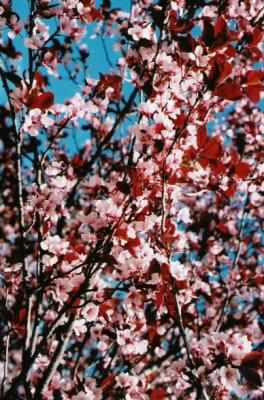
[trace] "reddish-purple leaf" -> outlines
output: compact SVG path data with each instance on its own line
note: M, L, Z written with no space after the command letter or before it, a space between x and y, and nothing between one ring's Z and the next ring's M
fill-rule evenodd
M239 178L243 179L247 178L250 172L250 168L249 164L244 162L240 162L235 168L235 173Z
M227 100L234 100L232 101L238 100L243 97L243 93L241 89L240 85L239 85L235 83L227 82L228 83L224 83L218 86L214 92L214 95Z
M197 129L197 143L198 149L201 149L205 144L208 138L206 125L205 127L204 125Z
M46 92L34 97L31 100L29 106L30 109L38 108L42 110L45 110L49 108L53 105L54 101L54 96L52 92Z

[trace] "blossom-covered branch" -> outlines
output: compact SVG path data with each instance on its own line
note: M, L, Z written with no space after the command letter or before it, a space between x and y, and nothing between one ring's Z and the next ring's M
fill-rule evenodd
M0 71L3 93L0 109L0 181L1 185L0 226L0 390L2 399L45 400L123 399L130 400L259 399L263 397L263 210L263 113L261 108L264 74L261 68L263 33L263 4L259 1L233 1L142 0L117 2L109 0L0 0Z

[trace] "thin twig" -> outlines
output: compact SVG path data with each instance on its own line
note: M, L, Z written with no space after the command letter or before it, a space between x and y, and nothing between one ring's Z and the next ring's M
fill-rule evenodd
M71 315L66 326L66 333L67 331L65 338L59 342L55 351L52 359L49 365L43 375L43 377L40 381L36 389L34 397L34 400L41 400L43 397L43 393L47 389L50 382L54 374L55 373L67 346L73 329L74 323L77 317L76 315Z
M1 397L2 399L4 395L5 383L6 380L8 375L8 371L9 353L9 346L11 330L10 331L11 326L8 320L7 324L8 330L6 341L5 354L4 361L3 376L1 384ZM6 294L5 305L7 309L8 295L8 289L7 287Z
M247 195L243 210L241 222L238 234L238 244L235 256L231 267L231 271L233 271L236 267L238 263L240 257L242 246L243 230L244 232L245 221L248 213L247 208L249 197L248 191L247 190ZM221 309L219 320L217 324L216 331L217 332L219 332L222 328L227 310L229 304L234 295L230 293L228 289L226 289L226 296L223 305Z
M32 301L31 297L28 292L28 284L27 280L28 272L28 266L26 252L25 229L24 205L23 194L22 171L22 133L17 129L16 116L15 110L11 101L10 91L4 71L0 67L0 73L5 91L8 99L10 110L10 114L12 122L12 126L15 138L16 150L16 172L17 194L17 203L19 218L19 226L21 249L21 254L23 273L23 284L25 289L26 299L26 307L27 311L26 324L26 332L24 346L24 352L26 351L29 345L30 332L31 328L31 311Z
M197 389L201 392L203 397L205 400L209 400L210 397L209 397L203 384L199 378L193 373L193 369L197 369L191 353L189 346L185 329L183 322L181 308L178 293L176 289L176 296L175 294L176 303L176 307L178 318L179 328L184 344L184 346L186 350L187 357L191 371L191 375L192 379L196 385Z

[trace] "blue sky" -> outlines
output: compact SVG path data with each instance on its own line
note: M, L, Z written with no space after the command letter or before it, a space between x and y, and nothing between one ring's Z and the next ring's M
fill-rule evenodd
M98 78L100 73L105 73L110 71L110 67L106 59L104 50L101 38L92 39L93 30L96 25L92 24L87 26L88 30L87 36L83 39L81 43L76 45L86 44L88 48L88 52L90 53L90 58L89 62L90 68L88 72L92 78ZM76 85L63 73L63 79L60 80L52 76L49 77L51 88L55 95L55 102L64 103L66 99L73 96L76 92L80 91ZM23 21L25 21L28 15L28 0L13 0L13 5L14 9L20 16ZM23 58L22 62L20 64L20 69L19 73L22 77L23 71L27 69L27 51L24 46L23 38L18 36L15 40L16 47L22 52ZM106 37L105 41L112 63L115 64L120 54L113 51L112 47L116 40ZM130 0L112 0L111 2L112 8L122 8L125 12L130 10ZM192 33L195 37L201 34L200 29L195 28ZM47 23L51 24L50 29L51 34L55 29L55 25L50 22L48 19ZM212 132L214 124L212 121L209 126L209 131ZM95 5L99 6L102 2L102 0L97 0ZM3 102L4 96L3 91L1 91L0 98ZM260 103L262 109L264 110L264 98ZM230 112L229 108L223 114ZM127 94L127 90L125 90L125 94Z
M88 47L88 51L90 54L90 68L89 73L92 78L98 78L100 73L107 73L110 69L109 65L107 62L102 42L100 38L92 39L93 30L95 25L87 25L88 33L86 37L77 45L86 44ZM78 90L75 84L68 79L59 80L51 76L49 76L50 82L55 94L57 102L64 102L66 98L73 96ZM23 21L28 17L28 0L13 0L13 8L19 15ZM22 74L23 70L27 68L27 52L24 46L22 37L15 38L15 43L23 55L24 59L21 65L21 69L20 73ZM130 0L111 0L112 8L121 8L125 11L129 11L130 7ZM105 40L113 65L118 58L118 54L111 49L116 40L107 37ZM102 2L102 0L97 0L95 5L99 6ZM54 30L54 26L50 25L50 30L51 34ZM50 24L49 20L46 22Z

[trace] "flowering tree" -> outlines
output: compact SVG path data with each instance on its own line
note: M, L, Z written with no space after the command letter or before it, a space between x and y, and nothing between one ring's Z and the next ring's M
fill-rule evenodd
M249 1L131 0L130 10L115 8L109 0L37 0L21 1L28 18L19 16L11 0L0 0L0 70L2 85L1 126L1 207L0 242L1 246L0 287L1 314L0 399L144 400L185 399L262 399L261 377L263 338L263 251L263 159L263 116L259 107L264 74L259 68L264 14L263 4L260 0ZM89 52L89 42L101 40L110 69L95 80L88 67L98 62ZM66 86L69 77L76 86L76 94L62 102L56 101L56 81L62 79ZM106 42L107 35L113 39L116 61L112 62L113 55Z

